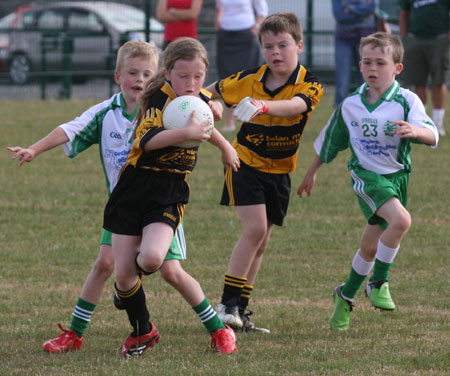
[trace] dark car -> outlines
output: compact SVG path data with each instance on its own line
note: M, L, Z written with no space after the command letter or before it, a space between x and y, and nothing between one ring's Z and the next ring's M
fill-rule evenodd
M11 81L17 84L24 84L32 77L44 74L49 75L60 75L69 70L74 77L84 77L88 75L105 74L114 68L114 57L121 44L127 40L136 39L145 40L145 12L133 6L118 3L98 1L84 2L67 1L38 6L33 5L21 9L20 13L15 16L14 23L9 30L7 52L7 67ZM164 26L155 19L150 18L150 40L159 47L162 43Z

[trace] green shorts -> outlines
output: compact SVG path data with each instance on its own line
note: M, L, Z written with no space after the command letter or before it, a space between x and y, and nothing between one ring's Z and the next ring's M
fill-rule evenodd
M392 197L397 197L402 205L406 207L407 201L407 191L409 179L409 173L402 170L392 174L382 175L363 169L355 169L350 171L351 175L351 181L354 191L358 198L359 205L365 217L370 225L380 225L383 229L387 228L388 224L384 219L375 214L376 210Z
M186 253L186 245L183 226L183 223L181 223L176 230L176 231L168 252L164 260L185 260L187 256ZM102 229L101 237L100 241L100 245L112 245L112 233L104 229Z

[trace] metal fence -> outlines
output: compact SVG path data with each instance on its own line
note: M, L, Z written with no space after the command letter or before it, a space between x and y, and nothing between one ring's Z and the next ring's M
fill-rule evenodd
M158 44L162 42L163 25L158 25L154 17L157 0L130 0L124 3L136 7L140 13L145 15L145 22L132 24L133 20L129 16L130 30L118 36L107 27L96 24L90 16L85 19L76 19L76 30L68 30L68 20L62 20L61 11L53 10L37 21L25 12L30 9L29 1L15 0L1 0L0 5L0 19L6 16L6 20L0 20L0 100L82 98L106 98L118 89L113 82L113 74L115 55L120 43L127 39L138 37L154 41ZM281 11L293 11L297 15L304 30L304 51L300 57L300 61L317 74L324 83L332 83L334 78L334 44L333 33L335 24L331 8L331 0L267 0L270 13ZM204 0L202 10L198 21L199 39L205 46L208 52L210 61L206 82L210 83L217 79L216 68L216 43L214 27L215 0ZM108 18L113 9L98 2L95 16ZM59 5L62 1L40 0L32 3L32 8L44 5ZM21 20L25 25L15 23L14 16L21 12L29 18ZM78 0L77 3L87 3L86 1Z

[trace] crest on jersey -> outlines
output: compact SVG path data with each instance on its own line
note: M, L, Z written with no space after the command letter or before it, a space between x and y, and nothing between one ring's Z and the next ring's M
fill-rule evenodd
M255 145L255 146L259 146L263 143L264 139L264 135L262 134L255 134L253 135L247 135L246 138L247 141Z
M384 123L383 127L383 131L386 137L387 136L393 137L394 135L394 130L397 129L397 126L393 124L394 123L390 120L388 120Z

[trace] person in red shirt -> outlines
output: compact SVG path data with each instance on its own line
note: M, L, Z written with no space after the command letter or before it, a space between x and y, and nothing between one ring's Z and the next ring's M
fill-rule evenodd
M197 29L197 20L202 7L203 0L159 0L157 5L156 14L159 21L165 23L164 42L164 50L169 43L180 37L191 37L196 39L198 38Z

